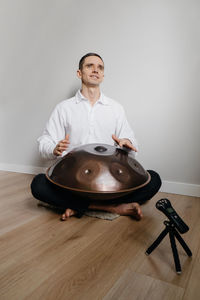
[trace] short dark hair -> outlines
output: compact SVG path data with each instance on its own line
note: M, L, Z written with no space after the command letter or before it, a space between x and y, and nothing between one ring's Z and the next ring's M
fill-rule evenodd
M86 58L87 57L91 56L95 56L99 57L102 61L104 64L104 62L101 56L96 53L88 53L86 54L80 59L79 64L79 70L81 70L83 66L84 62Z

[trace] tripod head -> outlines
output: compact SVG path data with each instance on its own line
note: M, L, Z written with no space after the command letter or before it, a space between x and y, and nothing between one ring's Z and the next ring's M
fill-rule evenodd
M177 213L172 206L170 201L168 199L164 198L157 201L156 206L157 209L161 211L167 216L170 221L181 234L186 233L189 229L189 228L186 224Z

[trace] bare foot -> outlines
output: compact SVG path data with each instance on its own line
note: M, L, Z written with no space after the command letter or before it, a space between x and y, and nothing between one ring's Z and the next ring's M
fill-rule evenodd
M132 202L134 203L126 203L120 204L116 206L113 207L113 211L118 214L123 216L128 215L126 216L131 216L138 220L139 220L143 217L140 206L138 203Z
M140 206L138 203L134 202L130 203L116 204L108 205L104 205L97 203L91 203L89 207L89 209L100 210L118 214L124 216L131 216L135 218L136 220L140 220L143 217Z
M74 215L76 215L77 212L76 211L69 208L68 207L63 215L62 213L61 220L61 221L65 221L66 220L70 217Z

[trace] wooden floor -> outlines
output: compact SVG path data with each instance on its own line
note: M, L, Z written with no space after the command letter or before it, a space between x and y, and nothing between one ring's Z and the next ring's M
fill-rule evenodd
M158 193L153 199L143 206L144 218L138 222L128 217L120 217L112 221L103 220L85 216L79 219L73 217L65 222L59 222L59 214L43 207L38 207L35 200L31 195L29 187L33 175L6 172L0 171L0 205L1 209L0 226L0 299L12 300L35 299L49 300L62 299L94 300L99 299L108 300L112 299L117 300L141 299L163 300L170 299L196 300L200 298L200 198L189 197L170 194ZM189 226L191 230L182 236L193 252L193 257L189 258L178 243L178 248L182 269L182 275L176 275L170 244L167 236L149 257L145 255L145 251L164 228L163 221L167 218L155 208L155 202L162 197L168 197L179 214Z

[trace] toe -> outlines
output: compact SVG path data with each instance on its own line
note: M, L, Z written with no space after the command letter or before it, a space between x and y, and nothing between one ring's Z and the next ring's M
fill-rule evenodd
M69 208L67 209L66 210L64 214L62 214L61 219L63 221L67 220L68 218L76 214L77 213L73 210Z
M140 220L143 216L140 206L138 204L136 205L135 206L134 211L134 215L133 216L138 220Z
M60 219L62 221L66 221L67 218L65 213L63 214L62 215Z

